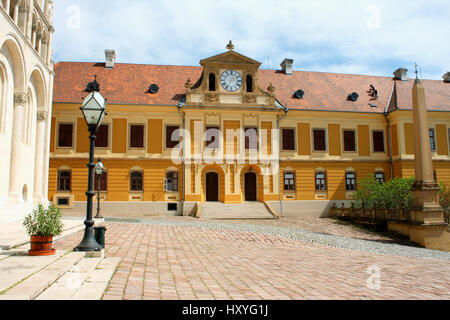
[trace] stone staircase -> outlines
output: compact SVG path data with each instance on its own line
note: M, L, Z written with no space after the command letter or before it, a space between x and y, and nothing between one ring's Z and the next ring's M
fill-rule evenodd
M89 257L84 252L62 251L58 250L54 256L34 257L27 256L27 250L13 250L9 251L0 251L0 300L100 300L121 259L119 258Z
M265 204L261 202L245 202L241 204L226 204L218 202L207 202L200 205L200 209L197 216L201 219L212 219L216 220L237 219L274 219L275 215L271 212Z

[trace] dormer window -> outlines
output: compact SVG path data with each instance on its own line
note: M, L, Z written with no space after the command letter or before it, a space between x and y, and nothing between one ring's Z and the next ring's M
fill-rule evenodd
M210 73L209 76L209 91L216 91L216 78L214 73Z
M253 92L253 80L251 75L247 75L246 80L246 86L247 92Z

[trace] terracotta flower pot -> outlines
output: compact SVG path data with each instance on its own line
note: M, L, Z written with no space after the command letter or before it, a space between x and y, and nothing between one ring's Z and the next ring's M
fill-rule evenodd
M43 256L54 255L56 251L55 249L52 249L52 241L53 237L51 236L31 236L30 247L31 247L28 253L31 256Z

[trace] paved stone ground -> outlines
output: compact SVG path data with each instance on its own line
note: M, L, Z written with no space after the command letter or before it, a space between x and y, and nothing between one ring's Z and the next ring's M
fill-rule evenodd
M386 243L382 239L371 241L314 233L296 228L265 225L251 222L227 222L201 221L188 218L143 219L141 223L106 222L106 256L123 258L102 299L220 299L397 299L450 299L450 254L441 252ZM82 231L56 242L55 249L70 249L77 245L82 237ZM380 268L380 289L369 289L367 283L374 277L367 270Z

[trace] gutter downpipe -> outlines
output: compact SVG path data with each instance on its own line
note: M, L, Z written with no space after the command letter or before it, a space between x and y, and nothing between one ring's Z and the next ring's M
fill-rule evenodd
M386 108L384 112L384 116L387 124L388 146L389 152L390 175L390 179L393 179L393 164L392 147L391 126L389 118L389 114L388 110L392 100L396 85L396 83L394 80L394 84L391 93L390 98L387 104Z
M185 115L182 111L182 105L180 104L177 105L179 115L182 120L183 136L183 154L182 158L183 178L183 187L182 200L182 204L181 211L183 217L184 215L185 193L185 152L186 154L185 145L186 141L185 136Z
M288 110L286 106L283 110L284 111L284 115L280 117L278 115L277 118L277 131L278 151L278 161L279 169L281 172L281 157L280 138L280 123L283 119L287 117ZM280 218L283 217L283 206L281 197L282 189L282 181L279 181L279 193L280 213Z
M388 144L389 154L390 173L390 179L393 179L393 163L392 152L391 133L391 128L390 121L388 117L388 113L386 112L385 111L384 115L387 125Z

